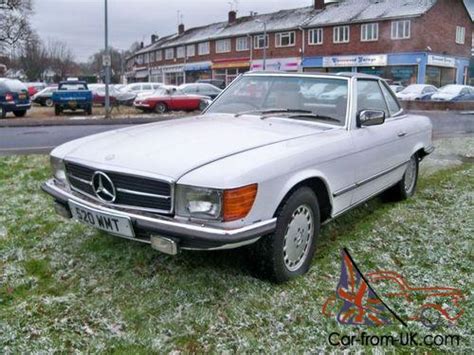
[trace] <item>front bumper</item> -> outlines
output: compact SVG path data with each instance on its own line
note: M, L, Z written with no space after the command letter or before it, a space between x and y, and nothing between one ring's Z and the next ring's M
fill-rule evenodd
M154 215L143 215L132 212L121 210L115 210L103 205L86 199L63 189L57 186L52 179L42 185L42 190L53 197L58 204L64 209L70 212L68 202L71 200L93 209L100 211L104 213L125 215L131 219L134 230L139 237L132 239L140 242L151 244L153 236L162 236L173 240L177 245L179 249L204 250L230 249L253 243L261 237L274 231L276 227L276 218L269 220L259 222L243 227L235 229L229 229L210 227L204 225L191 222L181 222L169 217Z

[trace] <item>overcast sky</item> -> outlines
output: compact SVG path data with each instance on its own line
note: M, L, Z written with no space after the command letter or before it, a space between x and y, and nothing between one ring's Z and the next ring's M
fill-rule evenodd
M148 43L153 32L163 36L177 32L177 10L181 11L186 28L227 20L227 14L230 8L229 0L109 0L109 17L110 45L120 49L128 49L134 41L144 41ZM34 0L35 6L35 14L33 20L33 26L44 40L55 39L66 41L73 50L78 61L85 61L91 55L104 46L103 34L104 26L103 0ZM252 10L261 13L270 12L282 9L309 6L313 0L239 0L238 5L238 12L240 16L248 15Z

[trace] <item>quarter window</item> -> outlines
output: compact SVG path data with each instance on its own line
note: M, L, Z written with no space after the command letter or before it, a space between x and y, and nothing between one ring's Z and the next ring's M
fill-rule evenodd
M290 47L295 45L295 32L286 32L282 33L277 33L275 39L275 46L278 47Z
M333 28L333 42L336 43L347 43L350 41L349 26L338 26Z
M465 27L457 26L456 29L456 43L459 44L465 44Z
M266 36L266 40L263 34L262 35L258 35L254 37L254 48L257 49L263 49L264 47L268 48L269 40L269 35Z
M245 51L249 50L249 48L248 37L239 37L241 38L237 38L236 43L236 50L239 51Z
M378 40L378 36L379 28L378 23L371 23L369 24L363 24L361 27L361 41L376 41Z
M210 53L210 47L209 42L203 42L198 44L198 54L201 55L206 55Z
M358 80L357 84L358 112L365 110L373 110L384 111L387 117L389 116L387 106L381 89L377 80Z
M398 101L394 98L393 94L389 91L385 84L381 85L383 93L387 102L389 111L391 116L392 116L400 112L401 108L398 103Z
M313 29L309 30L308 34L309 40L309 44L312 45L319 45L323 44L323 28L316 28L318 29Z
M231 48L231 43L230 39L227 39L223 40L218 40L215 42L216 48L216 53L225 53L230 52Z
M391 29L391 38L394 39L409 39L411 35L411 21L409 20L404 20L400 21L396 21L392 22Z
M174 59L174 48L169 48L165 50L165 59L168 60Z

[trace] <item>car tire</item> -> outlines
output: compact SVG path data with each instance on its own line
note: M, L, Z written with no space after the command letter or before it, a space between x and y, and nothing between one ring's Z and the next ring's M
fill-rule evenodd
M28 110L18 110L20 111L15 111L13 112L16 118L17 117L24 117L26 115L27 111Z
M407 164L407 167L402 179L395 185L386 191L382 195L383 199L387 201L401 201L406 200L411 197L415 194L418 180L419 166L419 160L416 154L412 156Z
M56 105L55 108L55 116L60 116L61 114L61 109L60 107Z
M0 118L6 118L7 113L5 109L3 108L5 107L0 107Z
M44 105L48 107L53 107L54 103L52 99L47 99L44 101Z
M292 193L290 197L285 200L276 212L277 224L275 232L270 235L264 236L251 248L252 263L256 276L277 283L283 283L304 274L309 270L314 253L316 240L320 230L320 211L317 197L309 187L302 187Z
M85 111L87 116L88 114L89 116L92 115L92 106L88 106L90 107L87 107Z
M162 114L167 112L168 108L165 103L158 103L155 107L154 111L156 112L154 113Z

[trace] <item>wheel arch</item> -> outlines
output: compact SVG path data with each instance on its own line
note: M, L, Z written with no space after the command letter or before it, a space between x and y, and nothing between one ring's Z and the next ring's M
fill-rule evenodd
M280 196L278 207L274 212L274 216L283 205L286 201L293 193L293 192L302 187L309 187L315 194L318 200L321 216L321 223L331 218L332 208L333 204L331 190L326 178L321 174L312 174L299 175L290 180L285 186Z

